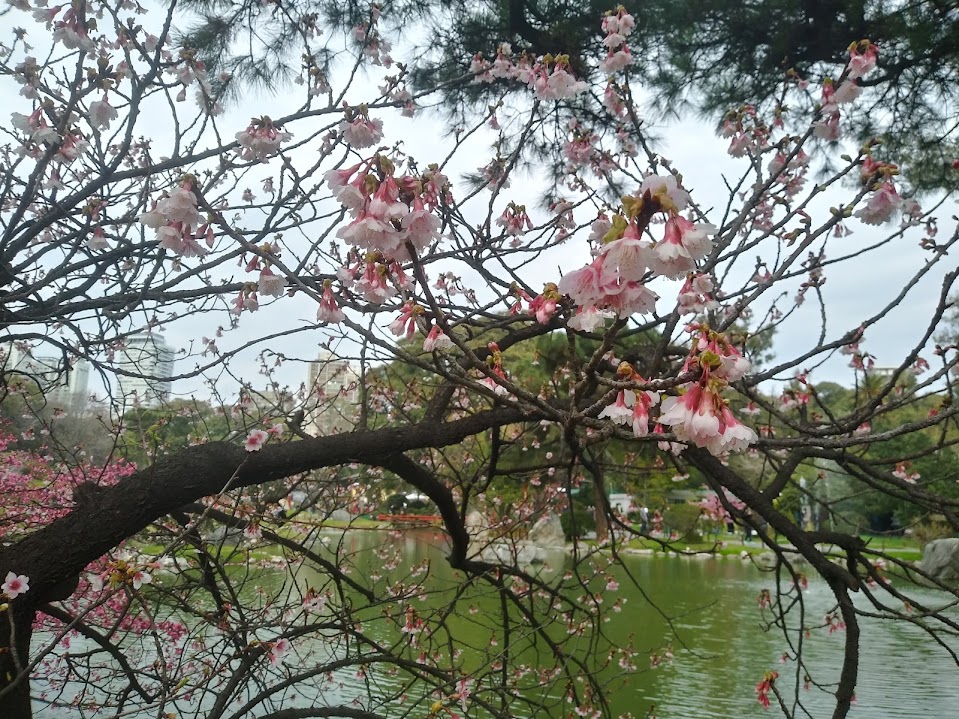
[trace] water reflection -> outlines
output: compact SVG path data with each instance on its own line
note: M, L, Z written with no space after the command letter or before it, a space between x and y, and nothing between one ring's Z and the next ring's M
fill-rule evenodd
M619 642L629 642L640 654L637 671L623 678L615 668L607 685L614 714L630 712L638 718L654 713L658 719L728 719L779 715L775 709L765 712L758 704L754 687L768 669L780 672L779 687L798 716L823 717L831 715L833 703L828 692L802 688L804 671L779 659L789 647L779 630L765 631L756 599L763 588L774 588L773 576L737 559L626 556L623 567L613 571L625 602L621 613L612 613L604 631ZM861 667L854 718L889 719L924 715L931 718L956 716L959 699L956 667L947 654L916 625L865 618L862 629ZM392 540L385 533L353 531L325 534L314 549L334 560L345 553L353 555L354 573L366 582L391 573L393 578L421 564L428 569L423 605L429 607L448 601L447 589L461 582L445 560L446 547L442 535L411 532ZM355 698L368 707L370 694L385 702L406 694L406 707L420 701L426 714L431 689L378 671L359 677L353 669L316 677L312 686L299 684L274 696L277 704L288 709L316 704L348 704ZM496 626L495 596L469 593L462 598L448 624L464 655L459 660L466 671L488 654L491 627ZM838 678L844 635L815 629L803 643L806 664L814 679L828 684ZM808 625L819 626L834 602L825 584L812 580L804 594ZM292 574L265 571L258 583L292 589L292 582L301 588L322 583L323 577L302 564ZM560 552L548 554L536 571L552 576L569 568L571 561ZM395 570L385 567L375 548L385 543L398 547L402 555ZM380 632L372 638L388 643L397 639L397 632L372 615L366 631ZM316 656L335 656L336 643L317 637L309 649ZM914 588L909 592L931 606L943 600L934 591ZM553 705L555 717L569 714L562 696L537 697ZM662 657L665 646L671 646L675 660L650 668L649 655ZM531 648L515 647L513 656L535 664ZM202 716L202 706L180 706L181 715ZM556 636L574 649L578 639ZM480 719L482 714L470 713L470 719ZM58 716L50 711L39 716Z
M803 644L807 671L827 690L803 689L805 671L781 658L790 647L778 629L767 631L756 601L762 589L775 587L772 575L738 559L670 557L625 556L623 569L615 572L626 604L622 613L609 615L608 635L632 640L634 647L652 652L671 644L675 660L650 669L641 665L636 673L612 685L611 703L615 711L642 716L652 712L660 719L687 719L691 714L702 719L737 719L764 714L756 699L755 686L767 670L778 671L785 700L798 716L822 717L830 715L834 707L829 684L836 681L842 659L844 633L813 630ZM906 623L863 618L860 675L854 716L869 719L918 716L943 717L956 715L959 698L956 666L945 651L919 627ZM444 558L443 540L409 533L403 539L408 563L430 560L431 582L455 581ZM826 585L812 578L804 594L807 626L819 626L835 602ZM912 587L909 594L931 606L944 601L935 591ZM552 573L564 570L570 562L560 553L548 557L544 572ZM350 537L352 546L369 539ZM857 602L865 609L867 603L859 596Z

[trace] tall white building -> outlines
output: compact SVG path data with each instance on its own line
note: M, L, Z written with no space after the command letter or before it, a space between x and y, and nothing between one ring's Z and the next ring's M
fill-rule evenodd
M88 386L90 366L86 360L80 358L37 354L33 350L20 348L12 344L4 346L3 368L7 375L7 384L31 383L37 392L41 393L49 406L76 414L84 411L88 397Z
M323 352L316 361L310 363L308 377L309 398L307 420L307 431L316 435L327 435L351 429L355 426L355 420L359 395L359 376L347 360L341 359L329 352Z
M115 361L117 369L135 375L131 376L118 372L116 376L119 394L118 398L127 409L136 405L153 407L168 399L171 391L174 362L174 351L166 343L163 337L155 333L141 333L125 338L124 347L116 352Z

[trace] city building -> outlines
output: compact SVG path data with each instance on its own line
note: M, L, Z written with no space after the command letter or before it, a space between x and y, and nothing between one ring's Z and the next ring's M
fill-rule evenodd
M117 400L121 402L126 409L135 406L154 407L169 399L171 388L174 363L174 352L161 335L154 333L141 333L127 337L124 341L124 346L115 353L115 366L119 370L116 375L118 392Z
M341 359L327 351L322 353L316 361L310 363L308 377L309 396L305 430L310 434L321 436L349 430L355 426L355 419L359 394L359 375L347 360Z
M2 364L8 387L30 383L35 391L43 396L48 406L75 414L83 413L87 402L90 364L82 358L37 354L32 350L13 344L7 344L3 350Z

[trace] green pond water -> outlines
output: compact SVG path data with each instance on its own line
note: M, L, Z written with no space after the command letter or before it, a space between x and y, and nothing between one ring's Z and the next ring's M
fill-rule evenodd
M779 630L766 631L757 601L761 589L775 587L773 575L736 558L695 558L657 555L624 557L624 568L611 570L621 585L613 596L626 599L621 612L611 614L604 631L611 637L630 638L639 653L637 673L608 684L613 711L645 716L654 707L658 719L730 719L779 715L776 709L765 710L757 703L755 686L768 669L780 672L779 687L797 716L830 717L834 703L830 695L816 689L802 689L794 663L780 661L788 646ZM865 719L893 719L897 717L959 717L959 671L947 651L932 641L920 627L903 622L863 619L860 676L853 716ZM845 633L818 630L804 640L803 652L812 677L825 684L837 681ZM429 584L439 587L458 581L444 559L445 545L440 537L409 533L401 543L407 565L430 559ZM825 583L812 578L803 594L808 625L820 625L835 603ZM374 540L358 531L339 537L332 535L330 543L355 552ZM651 669L643 648L655 649L671 644L674 660ZM908 593L930 606L942 606L949 597L934 591L909 586ZM482 646L490 632L478 626L472 636L466 622L454 628L468 643ZM572 565L562 552L545 553L547 573L560 571ZM950 639L952 650L959 649L959 640ZM496 609L479 602L481 611ZM372 559L369 571L375 571L376 561Z
M774 577L739 559L668 557L625 556L623 568L611 570L621 586L609 599L620 596L626 602L604 627L608 636L631 640L638 653L636 673L611 679L607 687L613 711L643 717L654 709L657 719L734 719L781 715L777 708L763 709L756 700L755 686L768 669L780 672L779 687L797 716L830 717L834 703L828 692L797 687L795 662L780 662L787 645L779 629L765 631L756 599L762 589L774 587ZM862 719L959 718L959 671L947 651L930 639L921 627L902 622L864 619L857 703L850 715ZM356 572L367 577L384 569L373 547L391 541L407 567L429 560L426 588L438 590L425 598L424 605L446 600L444 591L459 581L444 559L444 543L440 535L409 533L399 540L387 540L383 533L357 531L324 535L321 551L355 553ZM302 686L274 698L280 707L289 708L317 703L343 703L365 696L370 685L351 671L338 674L334 683L315 690ZM477 615L490 614L487 624L467 616L468 599L460 605L449 623L463 650L462 666L469 667L471 647L487 647L495 610L494 597L482 596L472 603ZM844 632L813 631L803 646L806 663L815 679L826 684L837 681L843 647ZM812 578L804 595L808 624L820 624L834 603L825 584ZM322 578L301 565L292 578L274 572L273 583L319 584ZM546 565L530 570L549 573L564 571L572 562L561 552L545 553ZM946 595L929 590L909 587L909 594L934 607L946 603ZM671 644L674 660L649 669L649 651ZM408 716L426 717L430 700L412 690L409 701L423 706ZM180 705L181 716L204 716L202 705ZM47 708L37 714L39 718L76 716ZM554 717L566 716L571 708L556 698ZM390 690L390 678L380 676L377 686ZM959 643L954 637L946 642L956 651ZM481 713L469 713L468 719L484 717ZM535 657L521 656L522 661L535 662Z

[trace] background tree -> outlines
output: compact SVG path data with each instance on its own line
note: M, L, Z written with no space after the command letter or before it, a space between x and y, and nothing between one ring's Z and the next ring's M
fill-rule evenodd
M641 108L640 117L653 123L692 111L720 123L729 110L745 105L759 105L764 114L780 118L779 108L799 105L809 109L822 101L818 88L842 65L847 46L868 39L882 48L877 71L860 83L866 94L852 111L857 142L882 141L876 155L904 165L912 189L920 192L956 186L958 149L954 130L957 118L956 78L959 73L959 41L956 10L950 3L933 0L894 4L848 0L769 0L748 4L716 1L622 3L636 19L637 29L631 41L630 76L641 79L650 102ZM601 61L611 49L594 18L611 8L601 3L526 0L441 3L406 0L381 4L387 19L377 25L377 42L387 49L399 31L416 26L422 33L414 38L404 31L404 41L419 42L414 61L400 69L420 88L443 86L438 110L448 116L451 128L469 125L468 118L497 102L489 87L461 81L477 54L493 60L501 42L533 55L566 54L576 75L601 86L608 74ZM295 49L302 34L328 30L336 37L368 24L368 8L362 3L297 2L278 7L256 3L214 3L203 1L189 3L202 16L182 38L185 45L197 48L213 69L231 72L233 87L273 87L278 75L288 81L302 72ZM556 105L555 137L566 136L566 121L587 119L615 134L620 119L603 108L599 92ZM523 142L525 156L548 161L558 176L565 174L567 159L558 151L562 144L544 139ZM336 53L323 43L308 62L325 74ZM782 83L788 71L794 82Z

